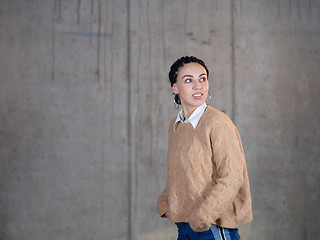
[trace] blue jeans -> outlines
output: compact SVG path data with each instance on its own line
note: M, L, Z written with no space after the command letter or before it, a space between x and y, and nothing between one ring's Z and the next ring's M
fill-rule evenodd
M208 231L202 232L197 232L193 231L188 223L176 223L178 230L178 236L177 240L240 240L240 237L237 228L233 229L229 228L224 228L219 226L213 225L211 227Z

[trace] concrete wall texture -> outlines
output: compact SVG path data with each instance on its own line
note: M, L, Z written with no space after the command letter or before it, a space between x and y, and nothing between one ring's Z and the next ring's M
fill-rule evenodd
M240 229L243 240L287 239L318 240L320 236L320 213L319 209L320 191L320 93L320 0L72 0L68 1L18 0L1 0L0 5L0 189L0 240L135 239L175 239L177 235L174 224L158 217L155 210L157 199L166 182L167 129L170 121L176 114L167 75L171 63L182 55L195 55L204 60L211 70L210 87L213 99L209 104L224 111L233 119L241 134L246 154L253 200L254 221Z

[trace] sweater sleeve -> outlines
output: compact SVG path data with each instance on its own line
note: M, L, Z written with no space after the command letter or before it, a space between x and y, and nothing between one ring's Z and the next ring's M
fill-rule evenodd
M220 120L213 123L213 127L210 133L211 146L212 150L212 155L213 171L216 171L218 177L212 180L207 189L202 200L198 204L189 217L189 223L192 229L199 232L208 230L213 222L217 220L232 203L239 191L244 181L243 172L245 168L245 160L240 137L236 128L228 118L229 121L224 121Z
M163 191L159 198L157 205L157 211L161 217L165 217L165 215L168 211L169 210L168 203L167 186Z

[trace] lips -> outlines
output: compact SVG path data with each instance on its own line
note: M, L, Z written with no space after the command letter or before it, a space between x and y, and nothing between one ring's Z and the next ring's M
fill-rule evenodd
M192 95L194 98L200 98L204 95L201 93L196 93Z

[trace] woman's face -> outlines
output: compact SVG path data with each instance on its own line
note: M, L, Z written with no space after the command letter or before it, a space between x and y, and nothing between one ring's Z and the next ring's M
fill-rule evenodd
M179 94L181 100L181 104L184 112L185 117L188 118L196 108L204 103L206 99L208 94L208 90L209 86L207 78L207 73L204 67L198 63L192 62L185 65L179 69L176 83L172 87L175 94Z

